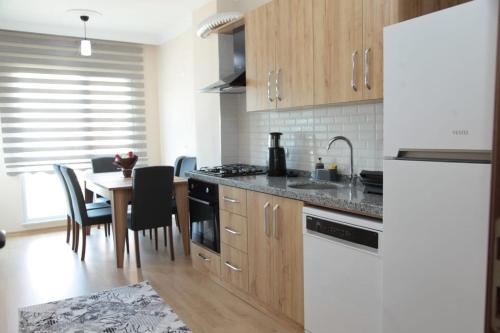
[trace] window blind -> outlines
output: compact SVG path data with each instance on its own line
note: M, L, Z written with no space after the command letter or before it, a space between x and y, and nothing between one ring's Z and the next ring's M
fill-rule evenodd
M90 168L90 158L113 155L134 150L143 164L147 161L143 61L143 50L142 45L98 40L92 40L92 57L80 57L79 46L80 40L76 38L16 32L0 30L0 119L4 162L8 174L14 174L52 170L52 163L63 163L79 169Z

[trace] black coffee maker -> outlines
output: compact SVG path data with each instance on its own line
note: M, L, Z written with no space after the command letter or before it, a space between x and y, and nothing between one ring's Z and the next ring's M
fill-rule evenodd
M281 176L286 176L287 172L286 165L286 159L285 148L281 147L280 140L282 133L277 132L269 133L269 157L268 176L280 177Z

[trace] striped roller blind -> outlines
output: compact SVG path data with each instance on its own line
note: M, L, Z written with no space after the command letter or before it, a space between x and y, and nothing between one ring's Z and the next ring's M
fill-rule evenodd
M90 168L90 159L99 156L112 156L133 150L143 163L147 160L146 145L143 57L142 45L96 40L92 40L92 57L82 57L79 53L79 39L49 35L33 34L0 30L0 116L4 162L8 174L51 170L54 163L64 163L76 168Z

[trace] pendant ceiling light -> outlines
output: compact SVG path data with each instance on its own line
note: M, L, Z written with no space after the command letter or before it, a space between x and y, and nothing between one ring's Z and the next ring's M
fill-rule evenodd
M83 21L84 25L84 38L81 42L80 48L80 52L82 56L91 56L92 52L91 48L91 44L90 40L87 39L86 34L86 23L89 19L89 16L85 15L81 15L83 16L80 16L81 21Z

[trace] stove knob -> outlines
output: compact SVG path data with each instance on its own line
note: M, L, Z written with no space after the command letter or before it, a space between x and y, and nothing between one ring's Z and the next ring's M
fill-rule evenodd
M210 191L211 190L207 187L205 190L206 193L208 194Z

